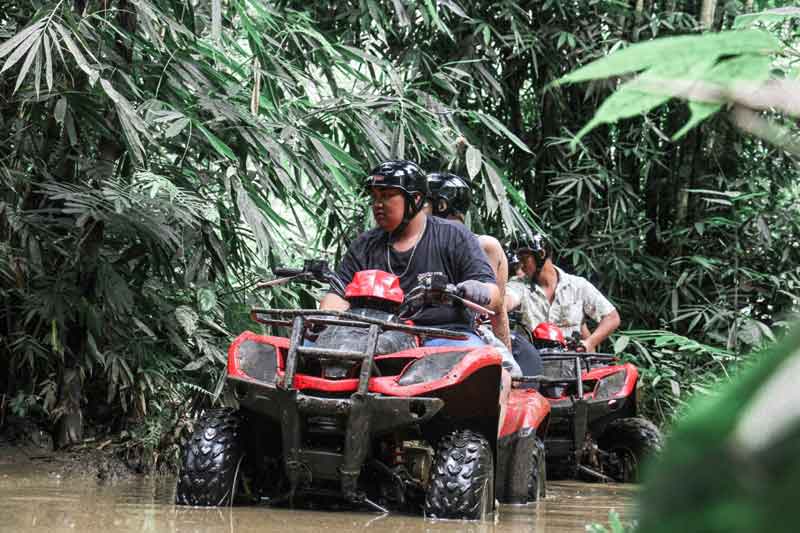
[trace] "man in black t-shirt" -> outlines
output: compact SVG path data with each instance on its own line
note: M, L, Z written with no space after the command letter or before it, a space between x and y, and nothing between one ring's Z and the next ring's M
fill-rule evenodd
M336 272L345 286L357 271L370 269L379 269L398 275L402 289L407 293L425 279L436 274L443 274L449 282L457 285L460 295L480 305L497 306L500 298L493 271L487 262L475 236L461 224L425 215L421 210L427 191L427 177L417 164L407 161L389 161L373 169L365 184L372 197L372 210L378 227L361 234L349 247ZM417 324L459 330L470 335L469 341L454 341L443 339L431 339L424 345L485 345L473 331L474 316L462 306L438 305L424 308L414 319ZM321 300L320 309L346 310L350 306L340 293L330 292Z

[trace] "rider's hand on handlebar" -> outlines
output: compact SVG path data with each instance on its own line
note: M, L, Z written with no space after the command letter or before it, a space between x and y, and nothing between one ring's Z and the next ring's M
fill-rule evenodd
M590 353L594 353L596 350L596 345L587 339L582 339L579 344L578 352L579 351Z
M457 287L458 295L465 299L481 305L488 305L491 301L491 294L489 288L483 283L476 280L467 280L458 284Z

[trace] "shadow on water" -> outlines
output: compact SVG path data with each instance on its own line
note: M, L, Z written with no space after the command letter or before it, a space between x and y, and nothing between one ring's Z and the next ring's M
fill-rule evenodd
M566 532L583 531L586 524L593 522L607 523L608 511L614 509L624 517L631 514L631 498L635 491L635 487L622 485L592 485L573 482L550 482L546 501L524 506L501 506L498 518L493 522L434 521L412 516L278 509L263 507L242 507L215 509L174 507L174 481L169 479L137 479L114 483L100 483L93 480L61 477L47 472L5 467L0 463L0 531L19 532L38 531L59 532L63 531L98 532L196 532L247 533L251 532L334 533L363 530L376 533L459 532Z

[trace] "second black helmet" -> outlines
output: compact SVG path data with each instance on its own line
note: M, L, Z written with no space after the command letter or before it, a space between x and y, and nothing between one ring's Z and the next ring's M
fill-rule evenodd
M472 200L472 195L470 186L466 179L454 174L445 172L437 172L428 175L428 198L433 209L433 214L437 216L444 217L456 214L464 215L469 210Z

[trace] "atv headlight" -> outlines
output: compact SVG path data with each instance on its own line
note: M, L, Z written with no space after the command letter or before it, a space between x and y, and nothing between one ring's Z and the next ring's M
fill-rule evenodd
M249 339L240 344L236 355L238 359L239 367L243 373L252 378L268 383L274 382L277 366L277 360L275 346Z
M600 380L596 388L595 399L607 399L611 398L621 390L625 383L627 375L627 371L623 369L623 370L611 374Z
M436 380L441 378L447 374L463 357L468 352L464 351L459 351L455 352L443 352L428 355L413 362L405 371L398 381L398 384L405 386Z

